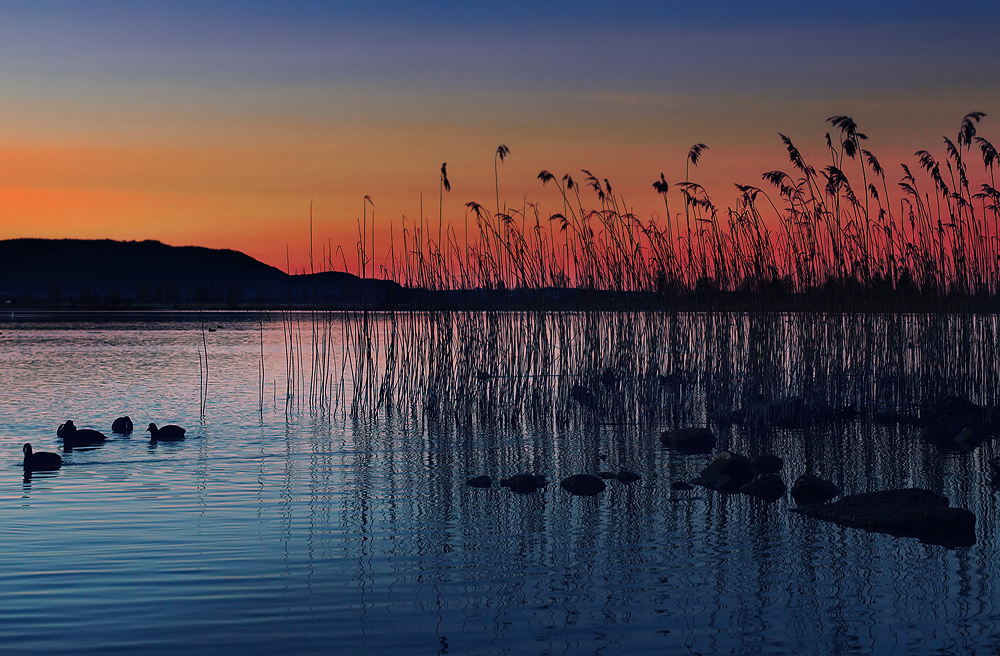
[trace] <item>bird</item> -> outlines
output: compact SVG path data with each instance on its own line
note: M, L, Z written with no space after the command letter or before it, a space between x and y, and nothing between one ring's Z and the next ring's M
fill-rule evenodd
M65 446L84 446L98 444L106 440L106 436L98 431L90 429L78 429L71 420L67 420L64 424L60 425L57 431L57 435L63 439Z
M160 441L176 441L184 439L185 429L176 425L168 425L158 428L155 423L150 423L147 428L153 442Z
M29 472L36 471L49 471L59 469L62 465L62 458L58 454L47 452L41 452L33 453L30 443L25 443L23 447L24 459L23 464L24 470Z
M112 432L115 433L128 435L132 433L134 427L132 421L128 415L116 418L112 425Z

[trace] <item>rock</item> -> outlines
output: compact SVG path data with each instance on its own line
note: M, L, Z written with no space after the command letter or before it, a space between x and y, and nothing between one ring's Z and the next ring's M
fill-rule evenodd
M787 490L786 486L780 477L775 473L766 473L739 488L738 492L751 496L762 499L769 502L776 501L784 496Z
M508 487L511 491L520 494L527 494L535 492L538 489L545 486L546 482L545 477L541 475L526 473L521 473L501 480L500 485L504 487Z
M588 474L576 474L562 480L560 484L563 488L573 495L588 496L593 496L598 494L606 489L606 484L602 479L596 476Z
M487 488L491 487L492 483L492 479L488 476L484 475L480 475L469 479L465 482L468 486L476 488Z
M922 489L899 489L846 496L835 503L796 510L810 517L831 521L841 525L855 527L898 536L916 537L926 542L948 546L970 546L975 543L975 516L970 510L949 507L948 499L931 491Z
M744 456L724 451L719 453L713 461L699 474L704 475L709 472L716 472L730 477L733 482L734 489L738 489L751 481L754 477L754 470L749 460Z
M996 410L975 404L961 397L947 396L938 400L922 413L921 422L924 437L930 441L947 446L952 442L957 442L965 446L975 446L983 437L996 431L1000 426Z
M713 470L704 470L701 474L691 481L692 484L697 485L721 492L735 492L737 488L732 477Z
M685 481L681 481L673 481L670 486L672 490L691 490L695 488L692 484Z
M970 428L964 428L954 437L954 441L958 444L971 449L978 445L980 437L979 433Z
M804 474L797 479L793 485L791 493L797 504L801 506L808 506L822 504L841 494L842 490L833 483L809 474Z
M627 470L621 470L614 476L618 481L626 484L635 482L641 480L641 476L637 473Z
M664 432L660 437L663 446L685 453L691 454L710 453L715 446L716 439L713 433L707 428L687 427Z
M783 459L773 454L767 453L758 456L751 461L752 469L760 474L775 474L781 470L783 466Z

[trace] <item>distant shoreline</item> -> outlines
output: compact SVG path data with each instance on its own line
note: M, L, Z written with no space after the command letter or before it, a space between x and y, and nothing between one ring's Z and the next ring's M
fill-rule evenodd
M797 292L778 281L750 289L724 291L706 283L689 289L668 284L655 292L564 287L433 290L404 286L391 280L364 278L338 271L291 275L236 251L191 247L173 247L155 241L71 240L18 239L0 241L0 316L5 312L112 312L117 313L331 311L657 311L816 312L823 313L864 312L931 312L1000 313L1000 297L990 294L920 291L916 287L883 283L864 286L852 279L834 280Z

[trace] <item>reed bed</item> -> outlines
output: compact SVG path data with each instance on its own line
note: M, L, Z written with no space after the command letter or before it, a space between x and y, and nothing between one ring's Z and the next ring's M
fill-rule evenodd
M574 429L596 426L640 426L654 431L688 425L711 425L727 431L734 423L752 432L767 427L767 407L785 402L801 408L803 421L795 427L890 411L917 418L923 408L945 395L958 395L984 405L1000 405L1000 393L994 383L1000 375L1000 319L994 314L950 313L883 313L590 311L437 311L367 312L325 312L324 317L338 337L327 352L337 356L336 367L322 364L318 370L329 376L324 397L306 397L289 388L286 410L302 408L356 418L403 417L418 424L443 422L468 429L506 425L543 425ZM314 321L311 313L289 313L296 334ZM300 382L322 374L298 373ZM314 369L315 360L302 365Z
M540 183L558 189L563 211L544 217L539 204L525 201L519 210L501 203L498 171L511 150L502 145L495 154L496 212L467 202L463 237L443 215L443 197L450 189L445 164L441 169L438 224L404 221L383 265L375 267L374 204L366 195L359 227L358 266L363 282L385 276L408 288L427 291L427 306L376 312L367 295L361 308L343 312L313 311L307 320L313 354L308 363L302 353L303 315L281 313L286 350L286 409L306 402L310 408L357 417L402 413L423 421L448 421L463 425L550 421L560 426L640 424L661 429L688 424L752 422L769 403L794 400L818 420L850 409L867 415L883 409L911 413L944 394L958 394L987 405L997 403L997 316L977 311L991 308L1000 284L1000 196L995 183L996 149L976 132L984 113L972 112L962 120L956 139L946 138L943 158L918 150L916 167L902 164L897 199L890 202L888 177L853 120L842 115L828 119L836 136L826 135L830 163L818 171L783 134L791 170L763 173L764 186L740 185L737 206L721 212L703 187L689 179L709 147L698 143L687 152L684 181L671 185L662 174L652 187L663 197L665 214L640 221L607 181L583 170L582 182L541 171ZM678 298L713 298L703 312L682 311ZM900 307L939 310L907 315ZM567 295L574 294L576 311L566 311ZM973 175L971 166L979 158L983 166Z
M394 243L382 272L405 287L445 291L536 290L566 289L656 293L665 298L699 292L744 292L758 295L762 304L779 294L823 294L825 304L846 296L869 299L871 308L903 295L930 297L994 298L1000 286L1000 195L995 182L996 148L976 131L985 114L974 111L963 118L955 138L945 137L941 157L919 149L912 164L900 164L901 178L893 185L875 154L863 147L867 137L849 116L830 117L832 132L825 135L830 163L819 167L807 162L792 140L781 134L791 169L763 172L760 184L735 184L740 194L734 208L719 209L705 188L688 177L709 148L698 143L686 154L685 180L670 184L663 175L651 185L664 201L664 214L642 219L631 212L624 198L615 194L611 183L584 169L578 177L539 172L540 185L554 187L561 197L562 211L544 215L539 204L526 201L518 208L501 204L498 184L495 213L476 201L467 202L464 220L445 222L439 211L437 230L423 219L402 223L398 245ZM511 154L505 146L499 147L495 165ZM441 198L449 185L443 167Z

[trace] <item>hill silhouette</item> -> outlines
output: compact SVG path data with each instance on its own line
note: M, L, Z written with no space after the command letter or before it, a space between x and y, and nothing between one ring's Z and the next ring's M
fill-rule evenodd
M203 307L251 308L302 305L336 308L392 306L397 303L401 290L396 283L378 280L365 280L344 272L291 275L238 251L191 246L175 247L156 241L14 239L0 241L0 299L9 304L38 307L113 308L146 307Z

